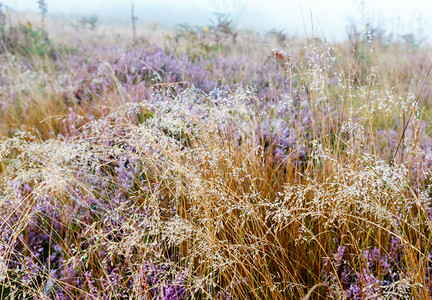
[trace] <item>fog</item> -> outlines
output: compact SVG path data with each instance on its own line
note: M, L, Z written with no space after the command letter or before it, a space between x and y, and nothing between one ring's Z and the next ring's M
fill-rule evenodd
M432 2L419 0L403 1L380 0L375 1L335 0L290 0L286 1L268 0L185 0L181 1L169 0L158 1L140 0L134 0L135 13L138 18L138 26L150 23L157 23L163 26L174 26L185 23L202 26L208 25L216 19L214 13L229 13L237 28L247 28L263 32L273 29L282 30L289 36L312 36L330 39L342 39L346 37L347 27L353 25L360 29L364 29L366 24L370 24L372 28L378 28L397 38L407 34L414 33L418 39L429 40L432 36ZM132 0L46 0L49 15L58 15L66 17L73 15L96 15L101 22L129 22ZM20 12L31 11L38 12L37 0L6 0L1 2L12 10Z

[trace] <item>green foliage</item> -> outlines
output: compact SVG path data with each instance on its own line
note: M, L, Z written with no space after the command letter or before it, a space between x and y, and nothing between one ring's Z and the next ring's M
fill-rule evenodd
M233 47L237 42L238 33L233 24L230 14L215 13L216 20L210 20L210 24L207 26L195 28L187 24L180 25L176 33L174 40L174 47L175 49L182 39L186 42L186 52L191 59L196 59L200 57L207 59L211 58L221 53L230 53ZM166 39L171 40L167 35Z
M86 17L82 17L79 22L84 29L87 26L89 26L92 31L94 31L97 25L98 17L97 15L93 15Z
M33 28L32 24L28 21L27 26L21 25L19 26L19 30L21 34L20 41L22 52L26 53L31 56L32 55L43 57L47 56L54 57L54 48L46 32L41 28Z
M74 53L75 48L70 46L54 46L54 45L43 27L34 27L30 21L25 24L20 23L18 26L7 26L6 21L2 22L2 14L0 8L0 39L2 46L1 50L10 52L12 54L22 56L28 58L35 57L52 59L56 59L59 54L69 54Z

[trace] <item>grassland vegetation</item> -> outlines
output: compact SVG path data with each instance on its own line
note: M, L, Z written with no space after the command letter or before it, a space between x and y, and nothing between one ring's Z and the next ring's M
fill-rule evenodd
M40 16L14 17L1 24L0 92L0 299L407 299L430 299L432 291L432 226L431 187L432 147L430 95L432 80L427 74L432 62L430 46L413 47L406 44L370 38L359 33L354 38L332 44L316 39L291 38L275 30L266 35L236 30L225 17L212 26L144 29L134 24L133 30L117 28L117 33L102 23L97 26L63 26L43 13L40 27Z

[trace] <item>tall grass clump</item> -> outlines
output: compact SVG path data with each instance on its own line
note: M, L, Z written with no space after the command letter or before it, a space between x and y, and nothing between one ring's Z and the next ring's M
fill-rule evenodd
M261 36L238 32L234 39L228 34L222 38L232 41L225 49L198 47L191 53L191 45L204 45L222 37L217 30L191 28L192 32L175 41L179 33L165 33L149 47L118 45L106 46L100 41L73 53L66 53L56 58L17 55L6 49L0 59L1 100L0 185L0 293L2 299L48 298L55 299L429 299L431 292L431 193L430 189L431 141L427 98L430 82L426 72L432 62L429 47L410 49L396 43L374 42L367 61L353 53L351 43L328 44L317 40L293 40L287 45L278 45L278 35Z

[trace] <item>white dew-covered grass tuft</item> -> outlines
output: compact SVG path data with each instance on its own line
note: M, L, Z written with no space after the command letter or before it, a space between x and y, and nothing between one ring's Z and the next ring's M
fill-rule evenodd
M104 51L100 41L88 46L94 50L64 52L58 57L18 51L12 44L1 55L1 102L8 113L0 113L0 294L2 299L418 299L429 299L431 294L432 224L430 176L432 142L429 125L430 108L420 89L427 89L430 82L423 64L417 61L420 56L430 62L429 47L410 49L396 43L391 47L382 41L362 44L353 52L349 42L331 45L318 41L298 41L281 45L274 38L251 35L249 39L279 45L268 49L248 46L246 36L220 32L215 28L178 33L178 49L169 31L163 43L156 40L152 48L143 42L142 47L119 44ZM389 63L402 52L410 63L400 61L400 69ZM220 47L218 38L223 38L229 47ZM424 76L408 77L421 71Z

